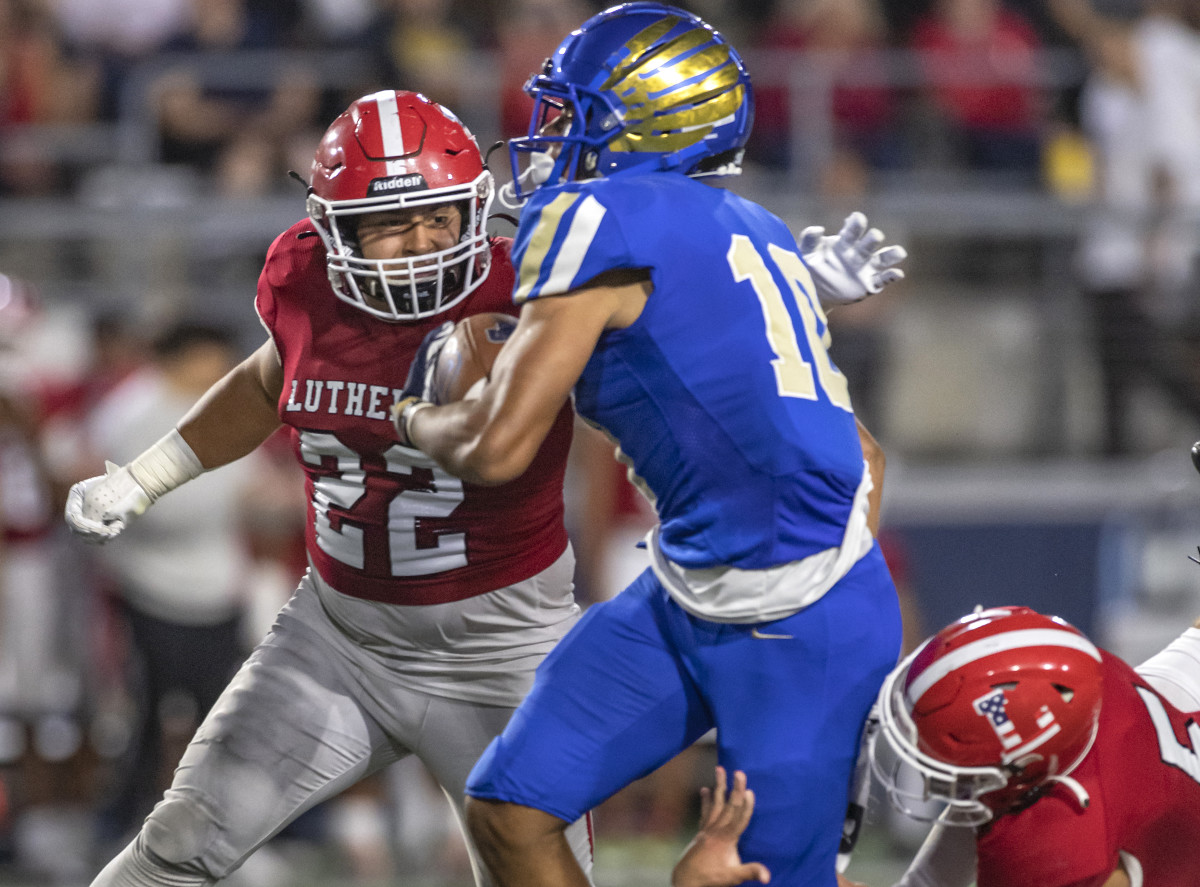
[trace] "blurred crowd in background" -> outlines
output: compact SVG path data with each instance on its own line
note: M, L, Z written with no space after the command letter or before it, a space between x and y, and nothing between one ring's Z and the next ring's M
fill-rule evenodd
M195 166L223 193L249 196L287 187L283 172L305 168L314 138L350 100L378 84L396 84L426 92L451 108L473 108L481 79L498 88L498 138L525 131L528 109L520 87L568 30L604 5L577 0L212 0L6 0L0 7L0 125L112 123L150 110L156 129L156 161ZM749 157L767 167L786 166L794 157L788 132L793 114L817 111L790 94L785 68L798 51L820 63L804 76L841 79L832 95L833 153L822 160L819 178L828 189L861 189L865 173L909 168L918 160L907 105L916 81L931 74L930 95L951 138L942 147L971 168L1012 172L1028 181L1039 178L1041 148L1056 124L1070 121L1071 109L1049 97L1054 73L1041 70L1040 51L1065 45L1069 38L1042 3L1031 0L944 0L916 3L893 0L705 0L684 5L706 17L758 63L758 117ZM62 193L80 184L77 169L57 168L52 158L8 150L0 168L0 194L19 195ZM352 51L355 63L335 76L305 66L274 65L261 56L259 70L238 69L238 53ZM912 50L913 59L895 60L879 55L879 50ZM1137 10L1137 0L1123 0L1126 17Z
M383 87L421 90L462 115L483 146L526 130L529 104L520 87L570 29L607 4L560 0L0 0L0 764L0 879L82 885L126 838L157 797L198 719L268 625L303 570L304 493L286 438L272 439L254 458L173 494L115 546L89 550L68 537L60 519L66 488L153 442L261 336L252 307L255 275L271 238L303 213L302 178L325 125L354 98ZM835 358L850 380L857 410L896 460L1014 456L1141 457L1200 437L1200 316L1195 295L1200 212L1200 3L1190 0L702 0L686 3L743 49L756 84L758 119L747 153L746 187L766 189L789 218L837 227L845 209L862 208L912 255L908 279L877 301L841 310L833 320ZM403 767L304 818L280 838L292 848L335 847L341 872L366 881L402 871L466 879L467 865L446 805L419 770ZM610 597L642 565L634 544L652 520L602 442L580 429L568 494L581 604ZM711 762L702 748L614 799L598 819L599 834L683 836ZM1096 629L1117 575L1132 588L1167 588L1156 598L1173 614L1195 606L1194 578L1152 566L1150 542L1114 567L1110 520L1085 539L1105 547L1108 567L1085 570L1093 607L1071 621ZM924 535L888 534L889 560L906 595L911 635L959 614L935 606ZM1152 542L1198 536L1194 496L1170 482L1168 526ZM284 883L297 870L265 852L242 873L248 884ZM131 205L155 226L124 234L121 209ZM985 396L987 384L1033 392L1027 400ZM193 220L172 238L157 228L166 217ZM195 217L215 205L224 216L195 227ZM978 343L959 320L973 311ZM506 181L507 157L492 168Z

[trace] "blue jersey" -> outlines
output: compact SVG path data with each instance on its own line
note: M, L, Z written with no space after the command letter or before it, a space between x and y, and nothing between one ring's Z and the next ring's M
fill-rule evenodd
M827 322L792 234L778 217L733 193L673 173L624 174L537 190L524 208L512 255L519 270L516 301L563 294L612 269L646 269L654 288L641 315L629 328L604 332L575 389L577 412L615 437L639 484L652 495L661 522L657 543L665 556L685 569L724 566L761 570L842 546L853 503L864 479L864 461L845 379L829 359Z

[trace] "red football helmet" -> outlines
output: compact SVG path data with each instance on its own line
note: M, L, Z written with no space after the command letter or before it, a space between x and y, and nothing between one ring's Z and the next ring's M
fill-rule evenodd
M895 807L917 818L936 818L948 824L977 825L1026 805L1052 782L1063 782L1086 806L1087 794L1069 775L1090 750L1098 725L1103 680L1100 652L1082 633L1058 617L1046 616L1024 607L1004 607L977 611L943 629L914 651L885 679L878 701L879 728L872 740L871 760Z
M331 124L318 146L312 165L307 211L325 245L330 281L338 297L377 317L391 321L413 320L435 314L460 301L485 279L491 261L485 226L494 185L473 135L451 111L417 93L388 90L359 98ZM454 247L422 256L382 260L364 259L356 239L357 219L364 214L449 203L461 205L463 222L460 240Z

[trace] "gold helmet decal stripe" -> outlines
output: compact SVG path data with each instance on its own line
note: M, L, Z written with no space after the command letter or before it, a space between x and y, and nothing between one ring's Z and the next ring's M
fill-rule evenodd
M658 116L653 120L656 131L683 130L694 126L698 123L694 118L702 113L704 123L715 125L733 114L741 104L743 97L741 86L733 90L726 90L704 99L695 109L683 109Z
M719 97L718 101L709 103L712 107L705 106L679 111L650 125L628 129L610 143L610 149L615 152L624 151L648 151L666 153L685 148L702 140L718 125L730 119L743 100L743 89L740 85L732 92ZM729 112L723 116L718 113L724 107L729 107Z
M641 31L626 44L627 56L614 69L600 89L612 91L624 105L626 111L622 133L608 145L611 151L673 152L690 146L705 138L713 128L733 115L745 100L745 88L738 83L740 72L732 61L728 46L713 41L711 31L694 30L660 45L659 41L681 20L675 16L668 16Z
M614 84L631 74L633 70L643 64L643 57L672 29L682 20L677 16L669 16L644 29L632 38L625 46L628 53L625 60L617 65L609 77L600 88L605 90L614 88ZM650 58L660 58L663 47L659 47Z

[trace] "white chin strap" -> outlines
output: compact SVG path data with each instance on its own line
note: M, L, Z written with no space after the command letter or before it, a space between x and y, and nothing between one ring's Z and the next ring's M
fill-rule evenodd
M549 180L555 163L555 157L546 152L531 152L529 165L525 172L521 174L518 180L526 193ZM518 199L513 182L508 182L499 188L497 194L497 201L503 208L518 213L525 200Z
M1076 780L1072 776L1062 775L1049 777L1047 781L1053 783L1060 783L1069 789L1074 795L1082 810L1086 810L1090 804L1090 797L1084 787Z

